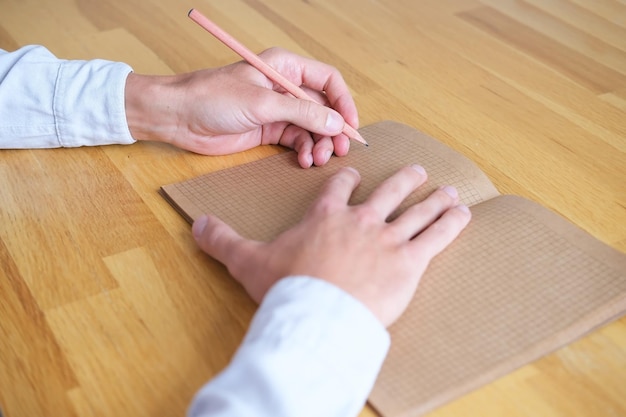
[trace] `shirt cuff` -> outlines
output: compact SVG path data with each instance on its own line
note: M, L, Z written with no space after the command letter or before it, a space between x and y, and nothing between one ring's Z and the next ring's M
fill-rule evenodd
M132 68L125 63L102 60L91 60L89 61L62 61L59 67L55 89L53 108L55 125L60 146L69 147L114 144L130 144L135 142L130 133L127 123L125 107L125 89L126 79Z
M295 276L280 280L270 289L253 319L245 338L229 366L198 393L190 410L189 416L225 416L230 414L280 417L285 416L355 416L361 410L372 388L389 348L390 340L388 333L382 324L363 304L341 289L322 280L304 276Z

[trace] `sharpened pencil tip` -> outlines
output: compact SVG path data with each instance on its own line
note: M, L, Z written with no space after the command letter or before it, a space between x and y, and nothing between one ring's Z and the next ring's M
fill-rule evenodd
M355 130L354 133L354 139L367 147L369 147L368 143L367 142L359 132Z

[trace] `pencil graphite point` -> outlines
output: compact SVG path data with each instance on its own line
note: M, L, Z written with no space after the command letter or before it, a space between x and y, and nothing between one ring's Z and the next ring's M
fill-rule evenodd
M274 82L282 87L296 98L314 101L306 92L286 78L265 62L257 55L234 38L201 13L192 7L188 13L188 17L202 27L229 48L239 55L246 61ZM367 142L362 137L356 130L346 123L342 132L351 139L353 139L367 146Z
M350 138L353 139L358 142L359 142L364 145L364 146L369 147L369 145L365 139L357 132L356 133L358 134L353 137Z

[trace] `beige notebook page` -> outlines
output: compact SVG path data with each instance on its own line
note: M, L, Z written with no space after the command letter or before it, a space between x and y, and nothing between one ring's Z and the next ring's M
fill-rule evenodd
M182 182L162 187L161 194L190 222L205 213L212 213L233 226L240 233L246 237L263 240L269 239L298 222L317 195L325 181L341 167L351 166L359 170L362 180L350 203L362 202L379 183L403 166L415 163L424 166L430 176L428 182L410 197L399 210L422 199L440 185L452 184L457 187L462 201L469 206L498 195L497 191L490 181L471 161L432 138L412 128L395 122L387 121L361 128L360 132L369 143L369 148L354 142L347 157L332 158L326 166L303 169L298 167L295 152L287 152L228 169L207 174Z
M532 202L515 196L500 196L472 207L473 218L469 226L455 242L431 263L420 284L414 299L400 320L391 327L392 345L370 398L370 403L385 417L411 417L420 416L432 409L544 355L574 340L600 325L624 314L626 310L626 256L596 240L559 216Z

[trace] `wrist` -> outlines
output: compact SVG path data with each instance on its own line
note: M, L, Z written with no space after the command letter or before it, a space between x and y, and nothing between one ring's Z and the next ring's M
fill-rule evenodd
M127 123L132 137L136 140L166 141L174 135L177 125L177 119L172 101L173 96L171 92L177 76L156 76L131 73L127 77L125 89L125 106Z

